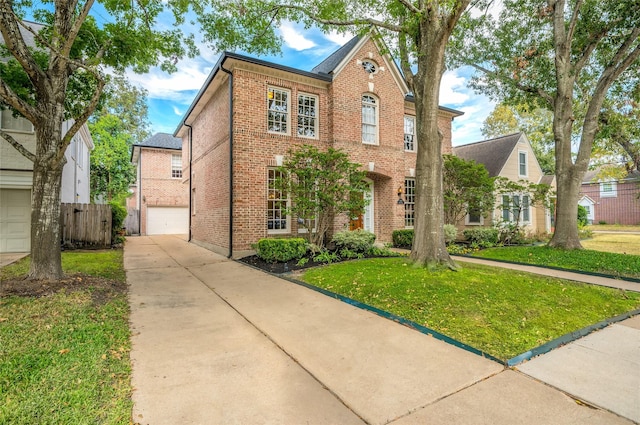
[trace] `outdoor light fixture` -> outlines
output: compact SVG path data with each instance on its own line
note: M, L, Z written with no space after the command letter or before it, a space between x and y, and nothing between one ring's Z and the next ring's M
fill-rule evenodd
M403 190L402 186L400 186L397 191L398 198L397 203L399 205L403 205L404 203L403 198L402 200Z

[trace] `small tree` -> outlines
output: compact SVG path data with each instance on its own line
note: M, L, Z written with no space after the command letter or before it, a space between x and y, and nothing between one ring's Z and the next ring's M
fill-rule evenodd
M322 152L310 145L304 145L296 150L291 149L283 163L278 169L281 177L277 178L274 183L275 189L288 194L292 204L286 209L287 214L297 217L299 225L305 228L308 242L321 247L324 246L325 235L331 226L335 217L343 213L351 218L362 214L368 201L363 195L368 186L364 179L366 172L361 170L360 164L350 162L346 153L332 148Z
M502 211L501 233L500 237L502 241L506 243L513 242L521 235L523 235L522 222L526 220L525 212L530 207L538 207L551 208L551 198L553 194L549 185L534 183L524 180L513 181L499 176L495 181L496 192L500 197L500 202L498 206Z
M483 216L493 210L495 196L494 191L494 178L490 177L488 172L483 164L479 164L474 161L468 161L452 155L444 155L443 183L444 203L444 217L445 223L454 225L463 220L466 214L473 212Z

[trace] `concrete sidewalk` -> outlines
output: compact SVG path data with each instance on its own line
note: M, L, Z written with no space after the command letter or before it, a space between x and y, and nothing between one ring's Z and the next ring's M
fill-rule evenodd
M125 249L125 266L130 287L134 404L133 421L143 424L359 424L461 423L468 424L629 424L627 420L609 412L580 405L563 393L525 375L393 322L308 289L229 260L176 237L129 237Z

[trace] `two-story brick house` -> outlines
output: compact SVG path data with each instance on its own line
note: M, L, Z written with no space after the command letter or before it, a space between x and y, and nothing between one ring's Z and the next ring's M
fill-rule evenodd
M127 199L127 206L135 208L139 213L140 235L171 234L187 234L189 226L189 191L183 175L182 148L182 140L165 133L156 133L142 143L133 146L131 159L137 169L136 183L132 186L133 196Z
M393 230L413 226L414 179L417 146L414 101L395 62L381 51L370 36L354 38L309 72L232 53L223 53L174 134L183 139L185 175L189 176L191 214L190 241L218 252L239 257L248 253L252 244L266 236L296 236L299 231L295 218L287 217L283 211L289 199L278 199L279 193L270 187L276 176L276 169L289 149L306 144L325 149L330 146L348 153L352 162L360 163L367 174L369 204L361 218L348 223L346 218L335 219L333 232L348 228L363 228L376 234L378 242L390 242ZM451 153L451 121L462 112L440 107L439 118L440 129L444 136L443 153Z

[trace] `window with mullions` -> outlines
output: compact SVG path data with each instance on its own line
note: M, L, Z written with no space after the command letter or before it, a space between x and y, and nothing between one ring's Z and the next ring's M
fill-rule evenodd
M522 223L529 223L531 219L530 210L530 199L528 195L519 196L521 195L502 195L502 220L510 222L514 222L518 220Z
M282 177L282 173L274 169L268 169L267 188L267 229L268 233L288 233L290 228L290 222L286 212L288 205L288 198L286 194L276 189L275 184L276 180Z
M405 227L413 227L415 223L415 179L411 178L406 178L405 181L404 193L405 197L404 203L405 215Z
M174 178L181 178L182 176L182 160L181 155L177 154L172 154L171 163L171 177Z
M298 116L297 114L298 126L297 131L299 136L305 137L316 138L317 136L317 127L318 123L317 116L317 110L318 100L317 96L302 94L298 95Z
M405 151L415 151L415 118L411 116L404 116L404 147Z
M267 93L268 113L267 119L268 131L278 133L289 134L289 120L290 116L289 109L289 91L275 88L269 88Z
M362 142L366 144L377 144L377 108L378 106L376 98L370 95L362 95Z

